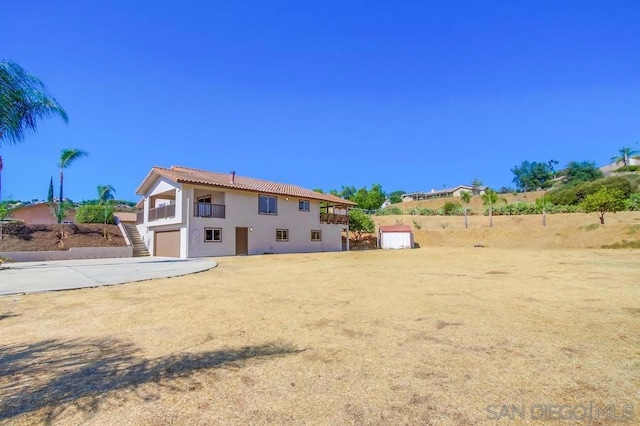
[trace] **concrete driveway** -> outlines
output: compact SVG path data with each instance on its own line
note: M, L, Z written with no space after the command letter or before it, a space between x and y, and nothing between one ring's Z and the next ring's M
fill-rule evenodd
M208 270L217 266L217 262L209 259L200 258L196 259L181 259L156 257L97 259L82 260L4 263L0 272L0 295L74 289L88 287L119 284L150 279L180 276Z

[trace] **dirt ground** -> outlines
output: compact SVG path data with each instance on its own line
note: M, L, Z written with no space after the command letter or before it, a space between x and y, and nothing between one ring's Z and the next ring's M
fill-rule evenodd
M441 239L438 246L398 251L369 250L340 253L273 255L219 258L219 267L196 275L106 287L0 298L0 423L15 425L51 423L100 425L123 424L159 425L259 424L432 424L455 425L538 422L543 425L564 415L562 424L612 424L615 418L632 424L640 419L640 288L638 251L524 247L501 247L500 239L478 239ZM600 229L557 232L591 235ZM426 230L425 237L454 229ZM466 244L477 241L488 242L483 248ZM545 232L535 230L523 239Z
M126 246L126 243L117 225L84 224L48 225L28 225L12 223L2 225L2 239L0 239L0 252L23 251L44 251L67 250L72 247L113 247ZM64 238L61 237L64 231Z

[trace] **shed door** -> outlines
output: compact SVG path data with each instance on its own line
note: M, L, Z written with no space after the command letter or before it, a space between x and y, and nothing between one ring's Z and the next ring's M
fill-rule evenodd
M155 232L155 256L168 257L180 257L180 230L176 231Z

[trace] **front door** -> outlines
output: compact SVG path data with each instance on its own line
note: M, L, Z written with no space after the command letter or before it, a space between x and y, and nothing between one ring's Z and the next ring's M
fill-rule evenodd
M248 228L244 227L236 227L236 255L248 255Z

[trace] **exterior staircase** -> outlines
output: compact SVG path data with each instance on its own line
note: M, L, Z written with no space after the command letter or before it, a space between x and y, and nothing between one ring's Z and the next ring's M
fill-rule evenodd
M124 228L127 233L130 240L133 245L133 257L146 257L151 256L147 248L143 242L137 228L134 224L130 224L122 223Z

